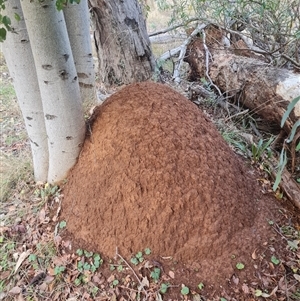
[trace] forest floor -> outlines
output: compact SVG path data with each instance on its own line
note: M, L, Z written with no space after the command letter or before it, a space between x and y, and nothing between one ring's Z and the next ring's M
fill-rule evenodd
M0 225L0 300L175 300L300 300L300 234L299 213L278 190L275 194L281 207L277 219L267 221L277 240L272 245L266 244L263 254L251 249L251 257L259 267L256 281L240 283L239 272L245 268L242 263L237 263L236 272L228 281L228 285L218 292L199 278L197 267L187 274L180 262L176 266L171 268L162 264L163 259L157 261L151 258L151 250L146 245L130 257L123 258L117 251L114 258L102 258L101 254L91 252L91 250L78 248L73 252L65 252L69 247L68 242L61 240L67 224L59 218L63 193L59 187L33 181L29 144L21 115L17 105L16 96L6 67L1 56L1 80L0 84L1 104L1 163L0 178L1 182ZM245 136L253 134L242 123L228 122L225 113L210 100L204 100L198 103L204 113L213 121L233 150L244 158L258 172L262 189L271 193L272 180L268 177L266 159L269 151L262 152L258 157L254 156L252 149ZM187 82L183 81L179 89L181 93L187 95Z

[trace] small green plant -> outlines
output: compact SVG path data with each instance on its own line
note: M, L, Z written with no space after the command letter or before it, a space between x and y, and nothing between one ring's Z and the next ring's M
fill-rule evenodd
M267 151L267 156L270 157L271 157L271 151L269 147L274 140L274 139L272 136L269 140L264 142L263 138L262 140L261 138L256 146L256 144L252 144L252 156L255 163L259 161L262 157L265 152Z
M119 284L119 280L115 279L115 281L114 279L112 283L113 287L114 287L118 285Z
M59 224L59 228L62 229L66 227L66 221L61 221Z
M54 269L54 275L57 276L63 274L61 273L65 271L65 267L63 266L56 266Z
M167 291L170 285L167 283L162 283L160 287L160 292L163 294L165 294Z
M150 255L151 253L151 249L150 248L146 248L144 251L146 255Z
M181 294L184 295L188 295L190 291L188 287L187 286L183 286L181 290Z
M130 260L132 264L137 265L140 263L142 263L144 260L143 253L140 251L136 253L135 256L133 256ZM143 251L145 251L145 255L149 255L151 254L151 250L148 248L147 248Z
M87 250L77 249L76 254L81 257L82 257L80 261L78 261L77 266L77 268L80 273L84 273L84 271L89 271L93 273L102 265L103 261L103 260L100 255L101 254L85 251Z
M55 186L52 185L48 183L46 183L43 188L35 190L35 195L43 200L45 200L51 196L55 196L57 195L59 191L59 187L55 185Z
M274 185L273 186L273 191L276 191L281 181L282 174L285 167L287 163L287 153L285 147L283 146L280 156L280 159L277 168L278 168ZM300 96L298 96L289 104L285 113L282 118L281 123L281 128L283 128L285 122L296 105L297 102L300 101ZM300 128L300 120L297 120L295 124L293 126L291 130L291 132L288 138L288 139L284 142L288 144L292 142L297 130L299 126ZM296 151L300 151L300 141L296 147Z
M150 276L155 282L159 282L158 281L160 277L161 271L159 268L154 268L152 272L151 271Z
M204 284L202 282L198 284L199 291L200 289L201 291L204 287Z
M275 264L276 265L278 265L280 262L279 258L278 260L274 255L271 257L271 262Z
M239 263L236 264L236 268L239 270L243 270L245 268L244 264L239 262Z

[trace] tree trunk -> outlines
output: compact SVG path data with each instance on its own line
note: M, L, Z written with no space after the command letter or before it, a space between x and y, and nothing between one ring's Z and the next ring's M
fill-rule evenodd
M87 0L81 0L79 4L75 3L74 4L68 3L64 10L64 15L66 24L71 46L80 87L82 101L88 100L89 101L95 99L95 76L93 62L92 50L90 32L90 18L88 4Z
M20 0L10 0L5 3L5 14L10 16L12 24L13 31L9 31L3 45L4 54L9 71L12 78L18 101L25 123L26 128L30 142L32 152L35 181L46 181L48 173L48 147L46 130L42 104L35 66L30 44L21 7ZM16 12L21 18L19 22L13 17Z
M75 163L81 149L85 134L85 124L83 116L79 86L78 80L63 13L56 10L55 1L50 0L36 1L21 0L21 4L29 36L38 77L39 85L42 98L44 116L48 138L49 156L49 161L48 182L52 183L63 180L66 177L69 170Z
M141 9L137 0L116 1L102 0L89 0L90 6L92 7L93 19L95 30L94 35L97 53L98 55L100 80L106 85L119 85L142 81L146 80L150 78L154 69L154 60L152 54L150 42L146 28L146 24Z

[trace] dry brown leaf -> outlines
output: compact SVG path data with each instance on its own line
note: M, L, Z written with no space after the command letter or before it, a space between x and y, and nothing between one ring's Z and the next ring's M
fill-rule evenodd
M170 277L170 278L174 279L175 277L175 275L173 271L169 271L169 273L168 273Z
M252 254L252 259L256 260L257 258L256 250L258 249L255 249Z
M21 293L22 292L22 288L21 288L17 286L13 287L9 292L9 294L16 295Z
M41 223L44 223L46 215L45 209L43 207L39 213L39 219Z
M300 275L299 274L295 274L293 275L295 279L299 282L300 282Z
M247 284L243 283L242 288L242 289L245 294L249 294L250 292L249 288Z
M143 277L141 283L143 287L149 287L149 281L147 277Z
M277 296L275 295L278 289L278 286L276 286L272 291L270 294L270 296L274 295Z
M108 284L109 283L115 280L115 275L111 275L107 280Z
M24 252L23 251L21 255L20 255L15 268L14 274L15 274L23 262L30 254L32 250L30 249L28 250Z
M240 284L239 283L239 278L234 275L232 277L232 282L236 285Z

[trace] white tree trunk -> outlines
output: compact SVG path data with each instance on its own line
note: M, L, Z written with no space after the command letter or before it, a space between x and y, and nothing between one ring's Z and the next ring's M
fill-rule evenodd
M90 18L88 4L88 0L81 0L79 4L74 4L68 3L64 10L64 15L75 64L76 69L78 77L82 99L83 101L88 100L95 99L95 89L94 85L95 81L95 77L91 43L90 32Z
M12 78L18 101L25 123L27 132L30 140L32 153L35 179L37 181L46 181L48 172L48 147L46 130L42 104L35 66L30 44L21 7L20 0L10 0L4 3L6 7L5 12L11 19L13 31L8 31L6 39L3 45L3 50L8 68ZM18 22L14 17L15 12L22 19Z
M68 36L63 13L57 11L54 0L35 1L21 0L22 8L29 36L38 77L39 85L42 98L45 121L48 138L49 156L49 161L48 182L52 183L60 181L66 177L69 170L76 162L78 156L85 136L85 125L82 108L78 79Z

